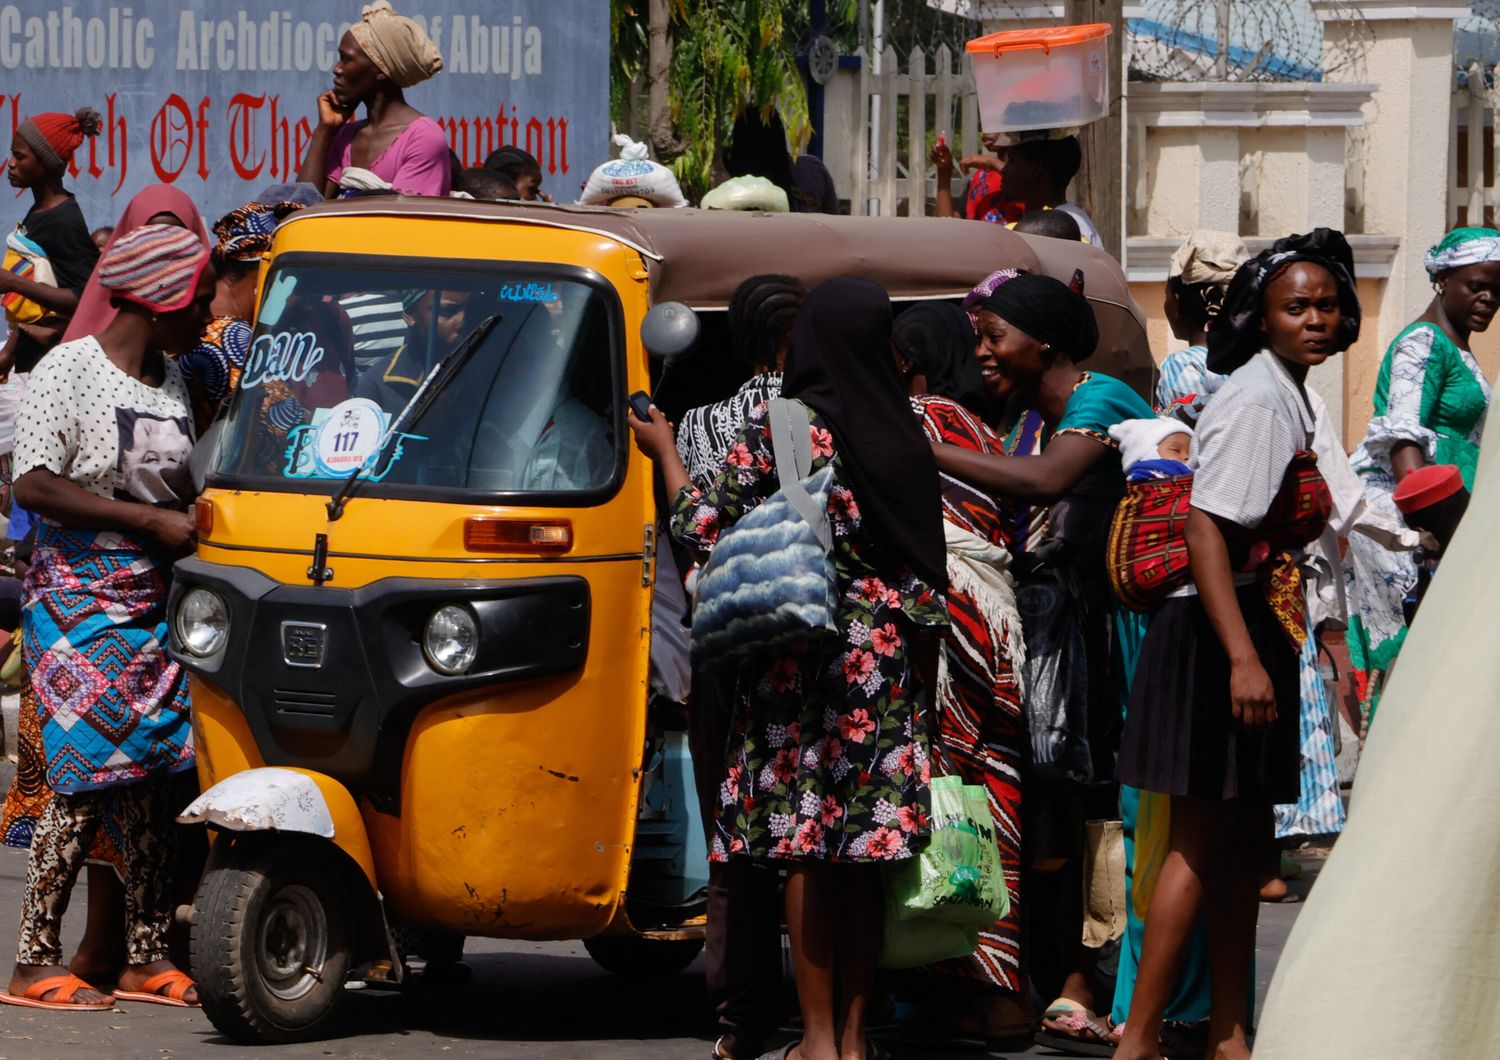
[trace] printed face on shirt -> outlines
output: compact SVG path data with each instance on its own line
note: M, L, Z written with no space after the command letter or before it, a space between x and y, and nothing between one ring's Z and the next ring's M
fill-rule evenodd
M177 497L192 445L189 421L185 418L174 419L150 415L128 408L116 408L116 415L119 434L119 452L115 493L117 498L155 503L170 501Z
M1267 286L1263 298L1262 324L1270 350L1286 362L1309 367L1320 364L1339 352L1337 338L1342 315L1337 285L1332 274L1323 266L1310 262L1295 262L1276 275Z

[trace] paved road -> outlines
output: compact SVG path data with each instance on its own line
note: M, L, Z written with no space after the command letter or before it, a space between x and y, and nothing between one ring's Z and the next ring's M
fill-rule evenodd
M533 1058L542 1060L597 1056L633 1060L705 1060L709 1048L703 1036L704 985L701 960L681 975L661 981L625 980L603 973L575 943L517 943L471 939L464 957L475 973L468 984L447 992L422 988L402 995L350 991L330 1041L271 1049L244 1050L223 1039L198 1011L128 1004L104 1013L59 1014L7 1007L0 1011L0 1060L42 1060L46 1058L180 1058L206 1056L347 1057L356 1058L447 1057ZM1299 905L1262 906L1258 985L1262 996ZM0 847L0 926L16 924L25 870L25 853ZM896 1045L897 1057L976 1060L991 1055L978 1048ZM70 954L80 931L84 894L79 890L64 938ZM1302 858L1310 872L1292 888L1303 895L1321 861ZM1038 1048L1006 1056L1042 1057L1056 1055ZM10 769L0 766L0 792L8 785ZM0 929L6 946L12 936Z

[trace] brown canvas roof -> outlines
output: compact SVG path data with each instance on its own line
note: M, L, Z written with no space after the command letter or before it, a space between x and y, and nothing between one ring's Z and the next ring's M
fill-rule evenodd
M698 309L723 309L737 284L753 274L775 272L795 274L809 286L836 276L857 275L879 282L896 301L961 297L996 268L1021 268L1070 282L1076 269L1084 272L1086 293L1095 311L1101 337L1097 352L1083 366L1117 376L1149 398L1154 370L1146 338L1144 315L1132 300L1122 267L1108 254L1085 245L1014 233L998 225L929 218L883 218L671 209L626 210L533 203L493 203L454 199L378 196L335 201L292 216L287 223L324 215L412 216L539 225L599 232L634 247L648 260L653 301L680 301Z

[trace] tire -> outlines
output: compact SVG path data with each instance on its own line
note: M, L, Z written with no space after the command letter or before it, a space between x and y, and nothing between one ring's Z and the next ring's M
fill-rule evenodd
M584 947L596 964L607 971L623 977L636 976L664 977L677 974L689 966L704 947L704 939L666 940L627 935L600 935L583 941Z
M240 839L206 874L195 898L191 945L192 966L204 1012L216 1029L234 1040L257 1044L282 1044L314 1039L323 1033L341 997L351 958L350 898L342 882L344 873L331 848L319 842L290 841L280 836L273 842Z

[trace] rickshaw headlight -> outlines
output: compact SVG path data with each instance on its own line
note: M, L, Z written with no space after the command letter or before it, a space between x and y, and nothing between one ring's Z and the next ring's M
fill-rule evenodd
M434 611L427 621L423 639L424 654L430 666L441 674L455 676L467 672L476 661L479 639L476 621L468 609L455 605L445 605Z
M218 593L203 587L195 587L185 593L178 606L174 630L179 644L190 654L200 657L212 656L223 647L227 639L229 616L227 606Z

